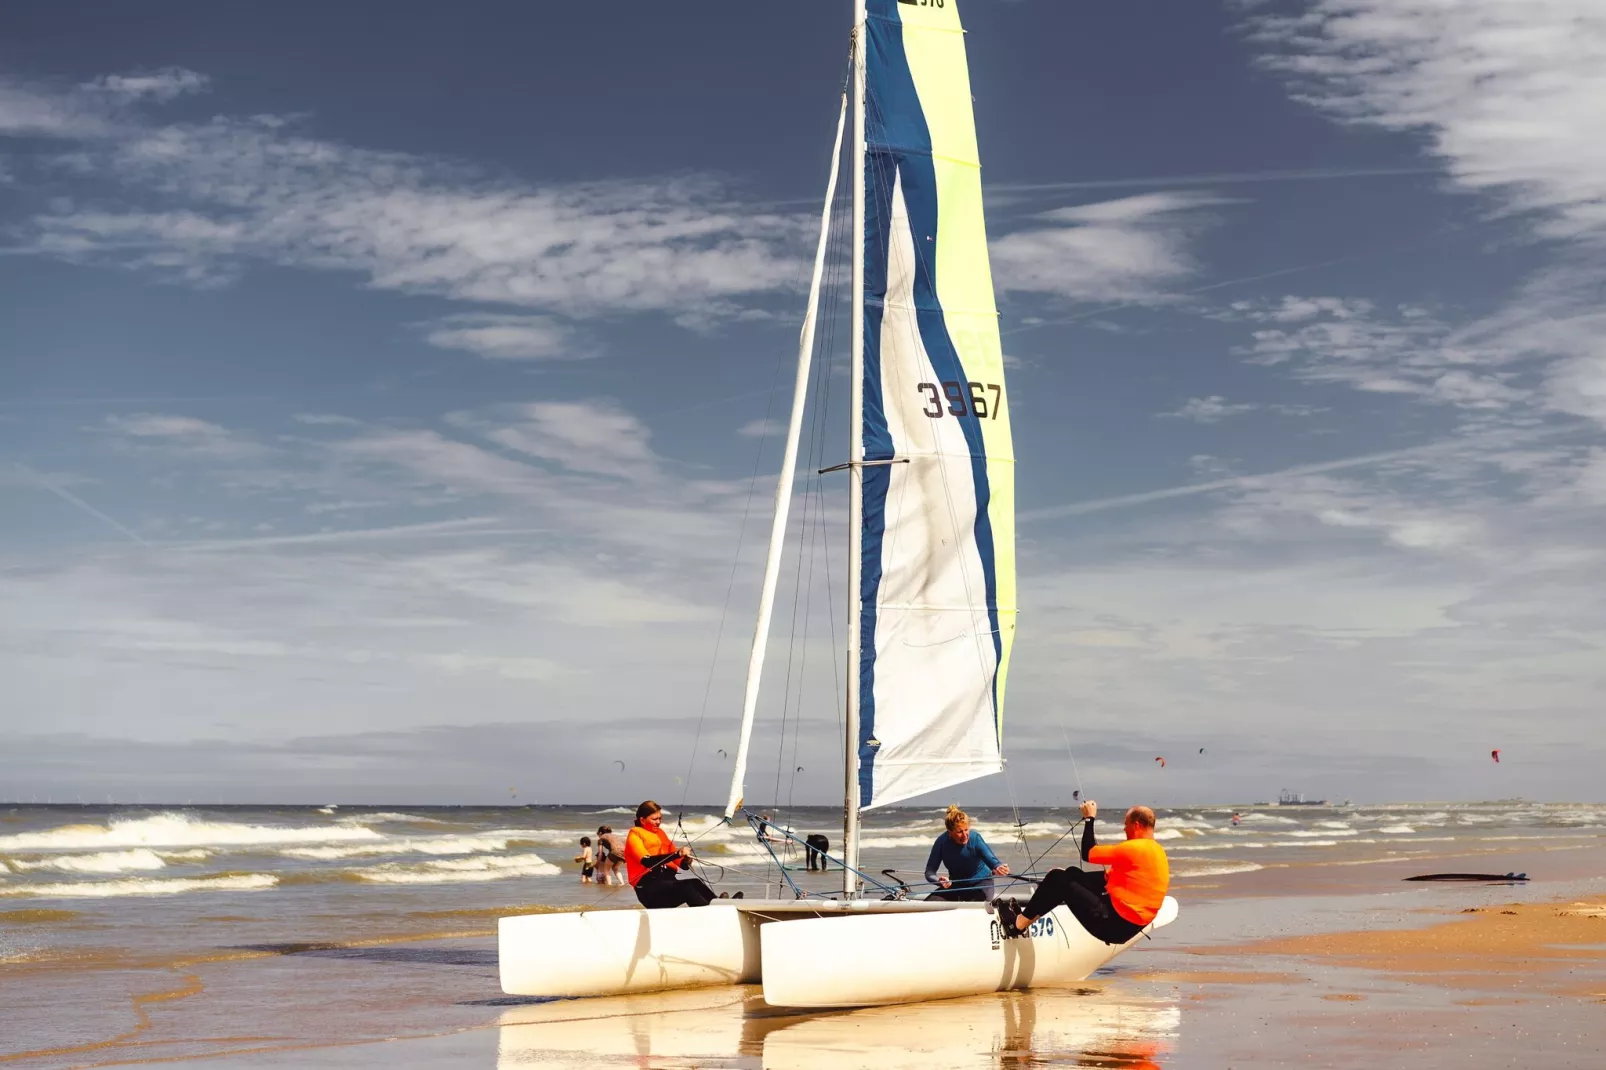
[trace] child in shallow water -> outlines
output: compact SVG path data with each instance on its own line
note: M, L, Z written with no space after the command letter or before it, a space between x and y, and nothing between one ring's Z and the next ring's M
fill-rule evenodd
M593 876L595 869L595 862L591 838L587 836L582 836L579 842L582 849L580 854L575 857L574 861L581 864L581 884L593 883Z

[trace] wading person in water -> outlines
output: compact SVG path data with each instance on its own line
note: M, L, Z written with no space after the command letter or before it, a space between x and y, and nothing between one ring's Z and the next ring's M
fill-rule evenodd
M1125 813L1125 843L1099 847L1095 842L1096 801L1085 801L1080 807L1085 824L1080 853L1083 862L1108 866L1105 872L1058 868L1045 875L1031 899L1022 907L1012 899L995 901L1005 937L1021 936L1032 922L1063 903L1091 935L1108 944L1125 944L1156 917L1169 885L1169 868L1165 852L1154 839L1155 815L1149 807L1135 806Z
M979 832L971 831L969 816L956 806L948 806L945 818L946 832L935 840L925 867L925 880L940 887L927 896L928 900L985 902L993 897L992 876L1009 874L1008 866L998 860ZM947 877L938 876L939 865L947 869Z
M637 807L635 825L628 833L624 853L628 879L642 905L650 909L683 906L704 907L717 897L705 882L695 877L680 879L676 874L690 866L692 853L689 847L677 848L668 834L662 830L662 809L655 801L647 800Z

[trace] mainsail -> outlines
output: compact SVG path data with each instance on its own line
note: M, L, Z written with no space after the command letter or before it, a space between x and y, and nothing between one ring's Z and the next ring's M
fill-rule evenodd
M984 225L979 163L963 35L955 0L867 0L863 47L864 108L863 363L859 458L862 489L859 553L859 806L876 807L999 771L1003 697L1016 611L1013 470L1010 415Z

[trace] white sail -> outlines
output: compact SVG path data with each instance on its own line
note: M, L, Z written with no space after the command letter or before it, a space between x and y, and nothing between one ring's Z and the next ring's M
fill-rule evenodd
M864 48L864 347L860 417L862 510L859 520L858 688L858 803L867 809L1001 770L1001 707L1015 617L1013 455L1000 343L983 219L979 166L963 37L955 4L868 0Z

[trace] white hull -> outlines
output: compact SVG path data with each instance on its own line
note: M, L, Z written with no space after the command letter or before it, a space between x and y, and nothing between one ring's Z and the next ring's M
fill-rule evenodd
M1089 935L1064 906L1033 923L1031 937L1004 939L995 915L978 904L942 913L806 920L765 927L760 934L764 1001L777 1007L838 1008L897 1004L1069 983L1086 978L1144 935L1122 945L1108 945ZM1177 914L1177 902L1168 896L1160 915L1146 932L1169 923Z
M501 986L507 994L562 997L607 996L714 985L756 983L761 979L759 929L770 921L888 913L933 913L954 911L954 904L911 902L808 900L719 900L707 907L654 910L623 908L513 916L500 919L498 945Z
M816 1008L885 1005L1071 982L1085 978L1129 945L1109 946L1089 936L1063 907L1041 920L1037 937L1001 940L994 915L979 905L896 901L752 901L668 910L610 909L506 917L499 922L499 959L502 990L513 995L572 997L610 996L717 985L763 983L765 1000L775 1006ZM1176 903L1169 896L1154 929L1176 917Z

